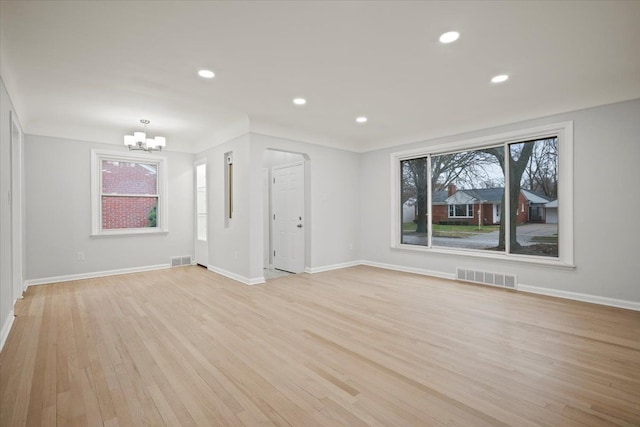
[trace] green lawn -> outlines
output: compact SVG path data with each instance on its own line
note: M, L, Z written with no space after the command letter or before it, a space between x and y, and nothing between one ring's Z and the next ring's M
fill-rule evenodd
M433 235L436 237L448 237L457 238L466 237L477 234L495 231L499 229L499 225L484 225L479 228L477 225L448 225L432 224ZM415 223L411 222L403 223L402 231L415 232L417 227Z
M434 232L452 232L471 233L475 234L480 233L486 233L494 231L499 230L499 225L483 225L479 227L476 225L447 225L433 224L432 228Z
M558 242L558 236L556 235L554 236L532 236L530 240L533 242L546 243L553 243L557 244Z
M415 232L417 227L417 225L413 222L405 222L407 223L403 223L402 230L405 231L411 231Z

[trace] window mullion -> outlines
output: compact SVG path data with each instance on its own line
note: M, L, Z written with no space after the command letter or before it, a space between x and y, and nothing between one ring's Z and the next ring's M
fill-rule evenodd
M511 221L510 204L510 151L509 144L505 142L504 147L504 188L504 211L505 213L504 218L500 218L504 221L505 237L505 254L509 255L510 251L510 225Z
M432 248L432 207L433 203L432 196L432 174L431 155L427 155L427 175L428 179L427 188L427 241L427 247Z

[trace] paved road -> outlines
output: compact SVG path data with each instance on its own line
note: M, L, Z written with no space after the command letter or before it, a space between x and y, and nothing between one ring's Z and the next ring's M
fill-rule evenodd
M443 247L452 247L476 249L484 249L498 246L499 232L498 230L492 232L476 234L468 237L460 238L433 237L433 245ZM532 245L541 242L531 242L531 237L536 236L552 236L557 233L557 224L525 224L517 227L517 239L520 244L524 246ZM426 235L418 235L408 234L404 236L403 242L408 244L423 245L427 244Z

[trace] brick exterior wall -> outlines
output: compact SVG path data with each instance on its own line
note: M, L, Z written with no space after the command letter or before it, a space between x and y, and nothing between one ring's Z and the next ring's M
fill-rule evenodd
M157 203L157 198L153 197L137 197L115 196L103 196L102 201L102 229L140 228L149 226L148 214Z
M517 220L517 224L522 224L527 223L529 218L528 219L529 213L528 204L527 200L522 193L519 194L518 207ZM524 213L523 210L523 205L524 207Z
M157 173L154 173L136 163L105 161L102 162L102 194L157 194ZM156 169L156 165L152 164L145 165Z
M102 229L140 228L150 226L148 216L153 207L157 205L158 197L138 197L116 196L120 194L150 194L155 195L157 191L157 168L152 164L146 165L154 170L151 170L136 163L105 161L101 164L102 188Z
M443 221L447 221L449 220L448 215L448 206L446 205L433 205L432 208L432 224L437 224Z

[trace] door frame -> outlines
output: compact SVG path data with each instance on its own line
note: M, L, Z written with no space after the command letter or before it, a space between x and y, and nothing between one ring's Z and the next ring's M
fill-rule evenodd
M210 263L209 256L210 226L209 228L209 211L210 213L209 204L209 170L207 158L203 158L195 161L194 166L193 183L194 181L194 262L199 265L203 265L198 258L199 246L204 246L205 250L206 264L205 262L204 267L208 267ZM206 206L207 227L206 238L204 242L198 239L198 184L197 177L198 167L204 165L205 167L205 184Z
M269 250L271 255L275 252L275 230L273 217L275 212L275 193L273 190L274 170L279 169L284 169L295 166L302 166L302 218L301 222L303 226L302 235L302 243L301 248L302 252L301 256L302 262L302 269L297 273L304 272L307 266L306 260L307 232L307 194L306 187L307 183L306 168L306 160L298 160L300 161L291 162L279 165L273 166L270 169L269 190L271 194L270 200L271 200L269 216L270 232L269 234L270 240ZM273 256L269 256L271 260L270 264L275 268L275 260Z

